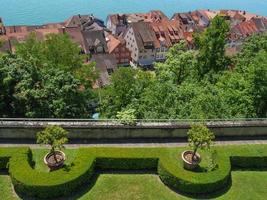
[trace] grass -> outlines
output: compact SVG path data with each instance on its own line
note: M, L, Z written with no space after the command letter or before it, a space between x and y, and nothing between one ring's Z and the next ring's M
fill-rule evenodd
M43 159L44 155L49 151L46 149L35 149L33 152L33 159L35 162L35 168L36 170L45 172L49 172L49 171L48 167L44 164ZM64 149L64 151L66 155L66 160L65 164L67 165L71 165L76 157L77 151L79 150L75 149Z
M59 200L102 200L106 199L113 200L120 200L124 199L131 200L179 200L189 200L193 198L184 196L173 191L163 184L157 175L151 174L121 174L123 173L111 174L105 173L97 175L95 182L90 186L86 186L73 196L68 198L64 198ZM214 198L200 197L198 198L201 199L238 200L236 199L249 200L265 200L267 195L267 171L232 171L232 185L228 191L222 191L216 194ZM19 200L20 198L14 193L9 175L2 174L0 177L0 200ZM47 153L47 149L33 149L33 159L35 162L35 170L45 172L49 172L43 161L43 156ZM78 150L74 149L66 149L65 152L67 156L67 165L71 165L74 161L77 154ZM249 146L248 149L253 156L256 153L265 154L266 150L266 146ZM237 146L227 146L227 148L220 149L225 153L229 154L229 152L235 152L242 155L245 149L240 148ZM172 149L168 152L177 158L177 149ZM205 155L203 152L204 158L202 165L207 165ZM23 198L25 200L29 200L24 198Z
M13 191L12 186L12 182L11 184L10 177L7 175L0 175L0 199L5 200L17 200L19 199Z
M69 198L69 200L126 200L124 199L131 200L190 200L191 198L180 195L174 192L164 185L159 179L157 175L149 174L100 174L98 177L96 182L93 187L89 190L85 188L84 190L75 196ZM265 200L267 195L267 171L234 171L232 174L233 179L231 188L221 196L213 199L224 200ZM0 200L19 200L13 192L9 176L5 175L0 175L0 194L3 195ZM65 197L64 200L68 200ZM200 199L206 199L205 197Z

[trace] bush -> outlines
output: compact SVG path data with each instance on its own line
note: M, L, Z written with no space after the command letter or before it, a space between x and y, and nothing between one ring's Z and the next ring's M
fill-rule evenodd
M136 110L134 109L128 109L117 113L116 117L118 118L119 122L125 125L129 125L132 126L136 124Z
M8 164L10 174L15 190L21 195L46 199L69 195L79 190L80 187L89 183L95 169L144 170L156 170L162 180L166 185L183 193L197 194L210 193L217 191L227 186L231 177L231 165L237 167L256 167L258 168L267 166L267 145L258 145L244 146L240 146L231 146L217 147L218 157L218 168L212 171L203 171L195 172L184 170L182 162L179 160L177 155L182 153L185 148L80 148L77 154L77 158L73 161L73 165L49 173L36 170L33 165L32 158L32 151L28 148L0 148L0 164L1 168L5 168Z
M231 163L234 168L238 168L253 169L253 168L258 169L263 168L267 168L267 156L265 157L259 157L253 156L255 157L247 156L249 157L239 156L232 156L231 159Z
M74 192L82 185L89 182L94 170L94 158L88 157L86 153L82 151L79 151L74 166L66 167L56 171L48 173L35 170L32 168L27 158L30 155L17 155L11 158L10 163L9 170L15 190L21 195L26 196L42 198L46 199L51 198L68 195Z

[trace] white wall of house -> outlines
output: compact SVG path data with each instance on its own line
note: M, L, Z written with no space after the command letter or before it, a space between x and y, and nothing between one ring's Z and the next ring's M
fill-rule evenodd
M130 28L127 32L124 38L126 41L126 46L131 52L131 56L132 60L135 64L143 66L144 65L152 65L155 60L156 53L155 49L148 49L140 50L137 45L136 39L132 28Z
M126 47L131 51L131 55L132 61L137 63L139 58L139 49L138 49L136 41L133 33L133 29L131 27L127 32L124 38L126 42Z

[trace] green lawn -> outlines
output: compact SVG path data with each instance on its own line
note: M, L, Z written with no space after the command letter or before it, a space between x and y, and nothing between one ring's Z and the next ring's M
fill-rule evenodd
M78 193L71 197L67 198L57 199L58 200L159 200L182 200L197 199L195 198L190 198L177 193L173 191L163 184L157 175L151 174L109 174L105 173L97 176L94 184L90 186L85 185ZM214 195L213 198L199 197L199 199L237 200L265 200L267 196L267 171L232 171L232 185L229 190ZM21 200L16 195L13 190L10 178L8 175L0 174L0 200ZM46 154L47 150L43 149L33 149L33 159L35 162L35 169L39 171L48 172L47 168L43 162L43 156ZM71 165L74 161L78 151L73 149L64 149L67 156L67 165ZM257 146L257 148L251 148L255 146L249 147L260 153L264 153L266 149L262 146ZM230 146L223 152L237 151L238 147ZM172 149L169 153L177 154L177 149ZM26 198L22 198L24 200L30 200ZM206 164L204 160L202 164Z
M77 199L78 200L157 200L155 199L164 200L185 200L192 199L178 194L172 191L160 181L157 175L147 174L101 174L98 178L95 184L89 191L85 189L74 197L69 198L69 200ZM233 181L232 186L226 193L219 197L213 199L224 200L265 200L267 196L267 172L247 171L232 171ZM18 200L19 198L14 195L9 176L5 175L0 175L0 193L4 198L1 197L1 200Z

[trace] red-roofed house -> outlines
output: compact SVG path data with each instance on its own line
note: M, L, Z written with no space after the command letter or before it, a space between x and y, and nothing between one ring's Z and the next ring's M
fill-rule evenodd
M108 52L109 54L113 54L115 57L119 66L129 66L130 64L131 58L131 54L130 50L126 47L126 41L122 38L119 37L117 38L114 36L110 34L107 36L107 40Z

